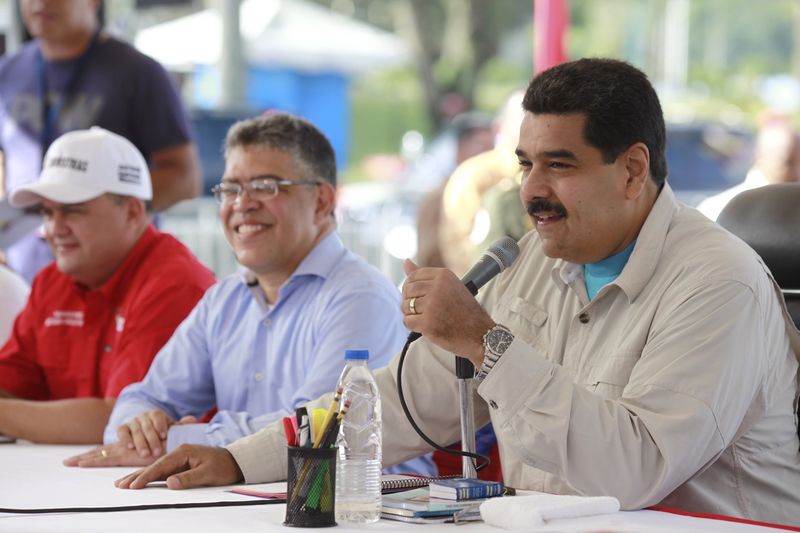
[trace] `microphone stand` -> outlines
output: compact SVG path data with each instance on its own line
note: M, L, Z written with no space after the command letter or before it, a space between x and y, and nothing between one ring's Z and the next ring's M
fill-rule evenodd
M503 237L490 248L462 279L464 285L473 297L477 295L479 287L512 264L520 252L516 242L509 237ZM461 432L462 451L475 454L476 451L472 386L474 377L474 366L468 359L456 356L456 372L458 380ZM409 345L422 336L417 332L411 332L401 353L397 371L397 384L400 402L405 414L413 428L422 439L436 449L447 451L424 434L414 420L405 402L403 394L401 377L403 364ZM462 457L462 477L473 479L477 478L477 469L471 457Z
M469 359L456 356L456 373L458 380L460 412L462 451L476 453L472 383L475 373L474 366ZM462 478L477 479L477 472L472 458L464 456L462 460ZM469 280L464 285L473 296L477 296L478 288L473 280ZM485 255L478 264L484 261Z
M458 381L460 412L461 432L461 441L462 451L476 453L472 386L472 382L474 375L474 366L468 359L456 356L456 372ZM477 472L472 458L466 456L462 458L462 478L477 478Z

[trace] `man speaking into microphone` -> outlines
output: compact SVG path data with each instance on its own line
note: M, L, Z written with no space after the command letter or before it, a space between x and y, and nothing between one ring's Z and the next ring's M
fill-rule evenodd
M795 523L800 502L800 462L796 416L800 336L791 323L773 278L752 250L698 212L678 202L667 181L664 119L656 93L643 73L622 61L586 58L551 68L533 79L522 102L525 114L516 151L523 174L520 196L536 228L520 241L520 254L512 266L487 285L476 300L457 277L445 269L420 268L407 261L402 307L407 328L424 336L409 349L403 370L404 398L420 426L435 441L443 445L459 439L458 395L452 353L470 359L477 371L474 381L476 426L492 421L498 439L505 483L515 487L552 493L616 497L624 510L657 505L779 523ZM184 447L148 468L117 481L120 487L141 488L152 480L165 479L170 488L286 479L286 455L279 426L272 425L221 450ZM376 374L383 405L383 458L391 465L430 450L412 428L400 407L395 376L398 358ZM328 397L309 404L324 407Z

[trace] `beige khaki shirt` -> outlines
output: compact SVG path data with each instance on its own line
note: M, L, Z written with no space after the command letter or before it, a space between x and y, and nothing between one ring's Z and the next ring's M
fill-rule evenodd
M580 266L544 257L537 234L529 233L521 242L521 257L482 292L481 301L494 320L508 327L517 337L475 393L476 428L491 420L498 436L505 482L511 486L555 493L616 496L625 510L657 505L787 524L800 522L800 456L794 410L797 402L800 336L791 323L771 276L753 250L695 210L678 204L669 186L665 186L641 231L633 251L620 276L589 303ZM419 424L434 440L445 445L459 439L457 387L452 356L421 339L410 350L403 369L404 393ZM384 464L395 464L430 450L407 423L399 404L395 380L397 357L390 366L376 372L383 403ZM229 446L249 483L285 479L287 452L279 424L274 424ZM312 402L313 407L327 407L330 396Z

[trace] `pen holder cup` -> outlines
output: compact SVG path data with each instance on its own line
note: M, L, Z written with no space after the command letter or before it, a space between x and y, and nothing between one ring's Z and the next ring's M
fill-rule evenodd
M299 527L326 527L335 526L335 481L337 448L288 447L288 471L287 504L284 526Z

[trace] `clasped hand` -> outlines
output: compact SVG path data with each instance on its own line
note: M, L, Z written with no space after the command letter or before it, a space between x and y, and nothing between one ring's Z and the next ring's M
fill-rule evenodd
M81 454L65 459L63 464L67 466L92 467L127 466L145 466L152 463L166 451L167 432L171 425L196 423L197 419L192 416L185 416L177 422L161 410L155 409L137 416L121 426L117 429L118 442L100 446Z

